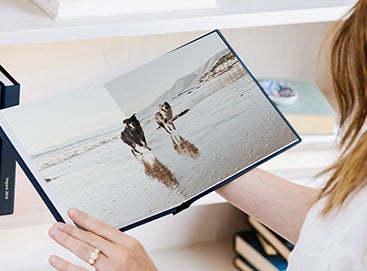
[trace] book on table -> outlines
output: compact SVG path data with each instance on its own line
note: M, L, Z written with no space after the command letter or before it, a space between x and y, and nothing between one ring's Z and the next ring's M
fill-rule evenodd
M281 84L287 85L294 90L297 95L297 99L293 102L288 104L280 103L275 102L280 111L284 114L287 119L297 131L300 135L331 135L336 133L336 113L335 111L327 99L315 83L310 80L283 79L277 80L271 80L267 79L265 80L260 80L261 84L265 84L270 81L277 82ZM282 100L280 96L278 100Z
M259 84L219 31L215 30L181 46L136 69L100 85L71 91L0 111L0 134L35 188L57 221L71 222L66 213L67 208L76 207L122 230L129 229L168 214L175 214L190 206L191 203L300 142L300 137L269 99Z
M16 162L13 156L4 142L0 138L0 215L8 215L13 214L14 210L14 206L16 169ZM0 65L0 108L5 108L13 106L19 104L20 90L20 85L7 71L4 67Z

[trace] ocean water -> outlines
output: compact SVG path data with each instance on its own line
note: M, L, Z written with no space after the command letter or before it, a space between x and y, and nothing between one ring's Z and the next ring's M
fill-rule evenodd
M175 145L172 138L162 129L158 129L154 119L155 109L149 114L144 113L145 118L140 119L151 151L141 148L142 155L133 156L129 147L120 140L120 133L123 128L118 122L107 129L97 131L61 145L36 154L32 158L59 202L67 208L77 207L117 227L121 227L179 205L201 192L215 185L222 180L271 154L280 148L295 141L296 137L248 75L239 65L232 70L211 80L199 88L169 101L175 114L190 109L187 113L176 120Z

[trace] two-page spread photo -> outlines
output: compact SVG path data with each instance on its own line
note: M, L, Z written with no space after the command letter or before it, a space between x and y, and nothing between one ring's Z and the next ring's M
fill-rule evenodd
M170 52L132 71L122 75L104 84L45 98L0 111L0 122L2 135L25 172L57 220L69 222L65 211L72 207L78 208L120 229L128 229L169 213L173 213L180 207L201 197L265 161L300 142L300 138L270 100L219 31L213 31Z

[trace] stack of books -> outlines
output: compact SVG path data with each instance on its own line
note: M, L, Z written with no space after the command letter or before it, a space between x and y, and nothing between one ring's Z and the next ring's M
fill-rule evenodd
M233 261L234 266L241 271L273 271L286 270L290 254L293 248L292 244L253 218L252 217L248 217L250 228L245 230L236 232L233 239L233 246L235 255Z

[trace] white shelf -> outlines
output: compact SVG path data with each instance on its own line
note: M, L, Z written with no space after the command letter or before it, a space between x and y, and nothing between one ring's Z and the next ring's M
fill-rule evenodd
M172 270L181 271L187 270L194 271L207 271L220 270L233 271L238 270L232 265L233 253L232 242L217 242L215 243L209 243L201 245L190 246L169 250L155 251L150 254L157 267L161 271L168 271Z
M341 17L351 6L356 0L293 1L289 0L280 0L276 1L266 0L217 0L218 7L209 9L153 14L147 14L119 16L100 18L57 20L53 20L30 0L1 0L0 5L0 16L2 23L0 27L0 45L6 45L38 43L90 39L171 33L184 32L206 31L214 29L225 29L249 27L269 26L289 24L308 23L333 21Z

